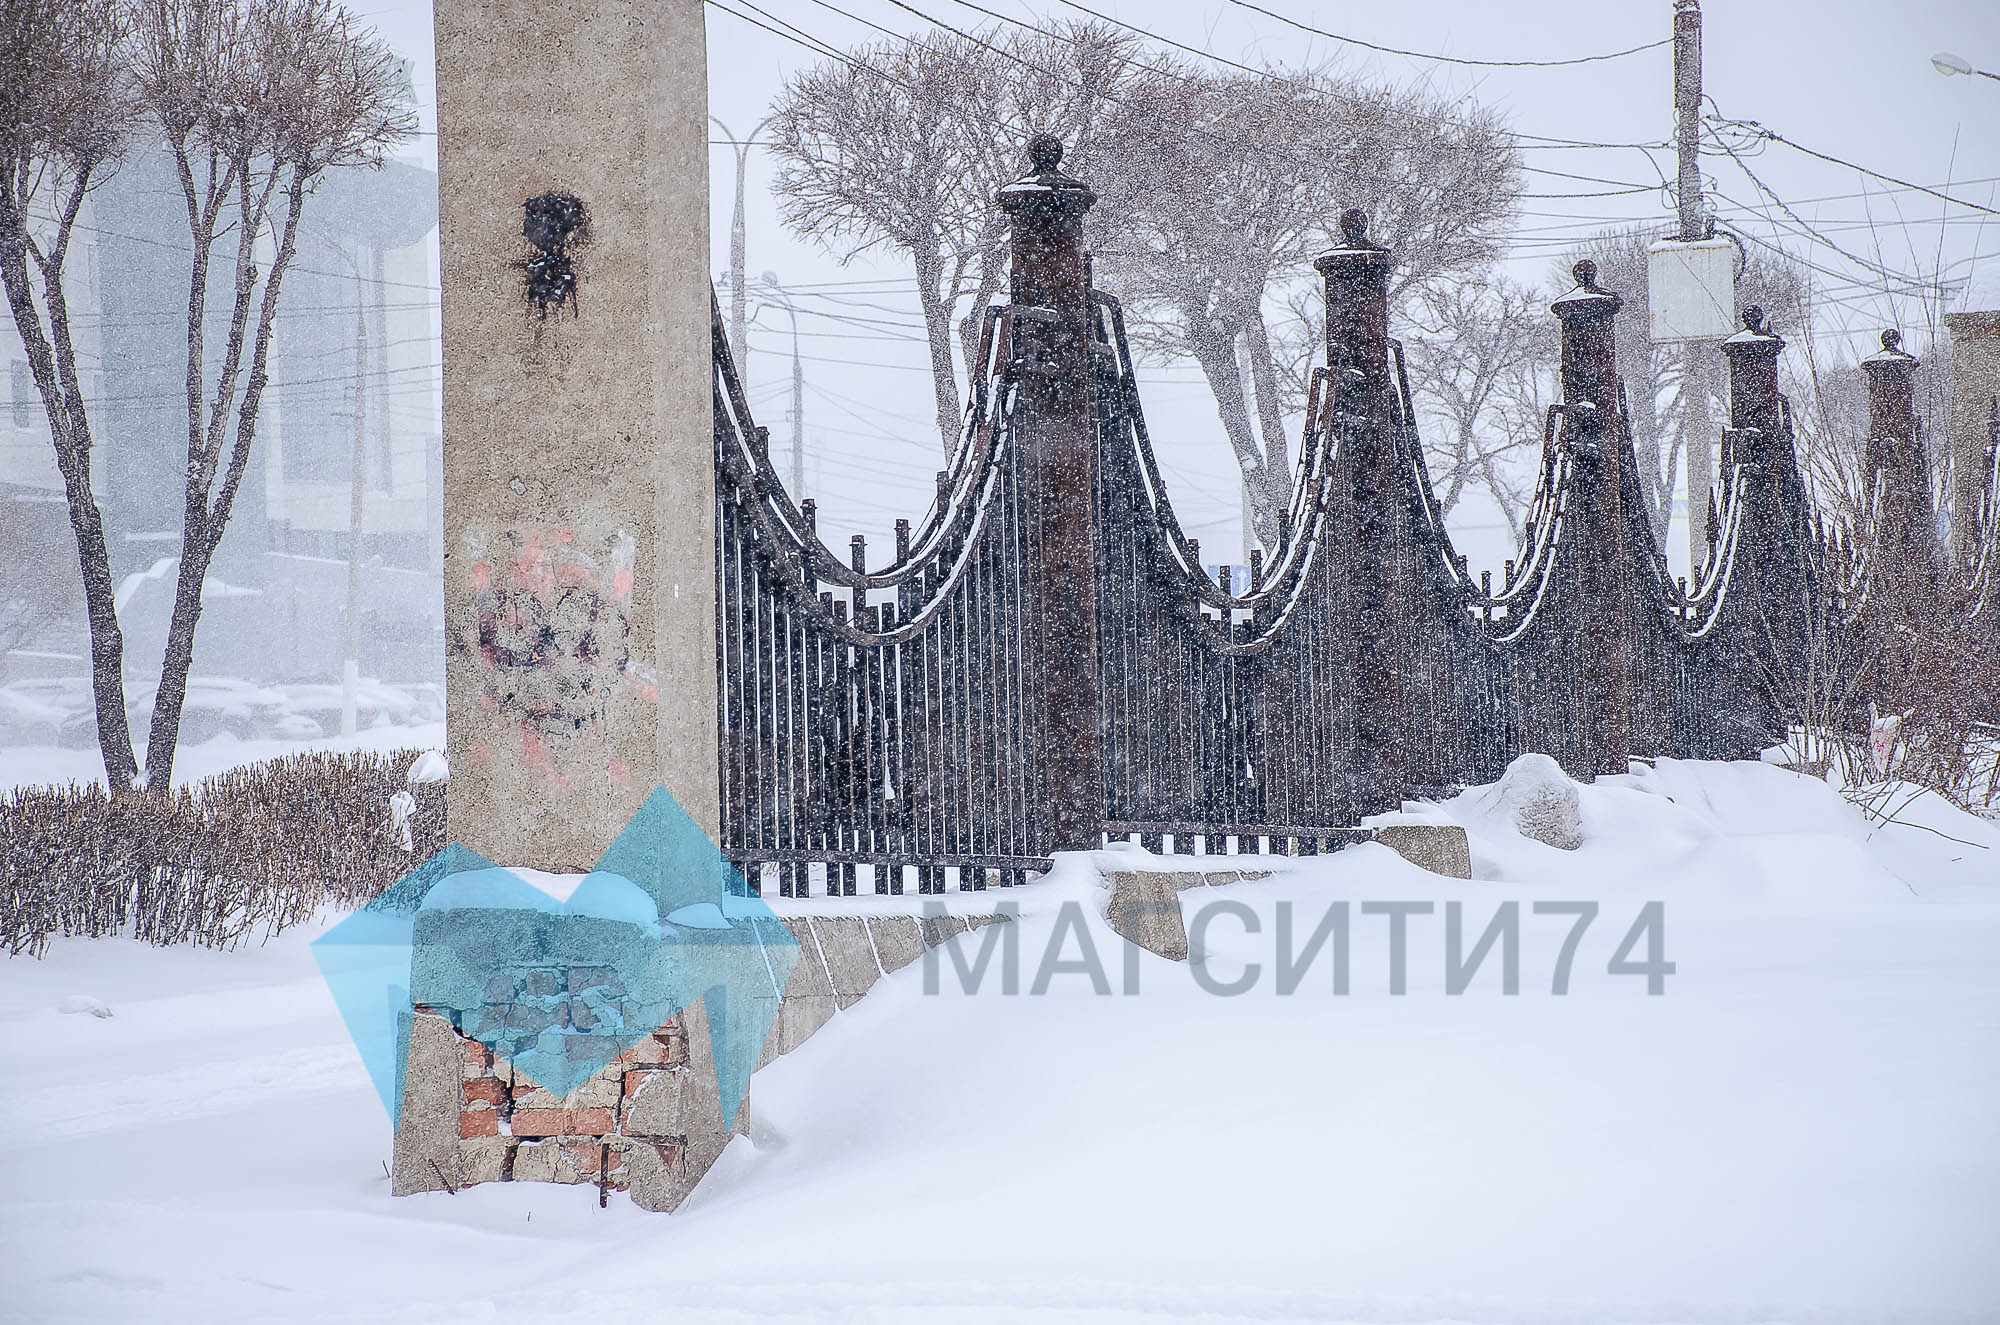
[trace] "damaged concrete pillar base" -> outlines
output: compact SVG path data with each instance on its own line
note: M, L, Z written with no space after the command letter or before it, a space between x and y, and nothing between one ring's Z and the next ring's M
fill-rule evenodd
M459 1035L449 1019L425 1009L410 1014L410 1031L392 1173L392 1191L396 1196L450 1188L459 1184L460 1109L464 1059Z
M634 1204L651 1211L670 1212L678 1208L717 1160L747 1115L748 1095L737 1110L736 1127L724 1118L704 1004L698 1001L684 1009L687 1061L681 1069L653 1074L641 1085L627 1112L624 1129L629 1140L625 1158L628 1189Z

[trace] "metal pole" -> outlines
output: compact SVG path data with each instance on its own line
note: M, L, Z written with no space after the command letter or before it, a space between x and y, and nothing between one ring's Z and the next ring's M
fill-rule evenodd
M731 302L730 347L739 378L747 386L747 317L745 193L748 152L758 135L770 122L769 118L759 121L746 138L738 142L729 128L713 115L708 120L717 127L735 153L735 185L731 229Z
M354 380L354 414L350 500L350 521L347 576L345 650L342 672L341 735L353 735L357 729L358 687L358 657L361 636L360 611L362 592L362 549L364 525L365 464L366 457L365 430L366 417L365 378L368 355L368 340L359 264L357 260Z
M796 503L806 496L806 476L803 422L803 372L795 305L776 278L775 273L766 271L761 278L762 285L772 300L789 315L792 337L791 456L791 496Z
M793 338L792 424L792 451L793 493L795 500L805 495L805 453L803 423L803 376L795 312L788 304L787 311L791 315Z
M1699 164L1700 106L1702 95L1701 53L1701 14L1698 0L1675 0L1674 33L1674 88L1677 123L1679 238L1684 242L1693 242L1706 238Z

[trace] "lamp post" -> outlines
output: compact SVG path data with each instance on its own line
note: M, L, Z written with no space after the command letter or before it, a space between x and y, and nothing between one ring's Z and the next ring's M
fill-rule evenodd
M740 379L747 385L746 303L747 297L745 270L746 255L745 188L748 152L759 134L770 122L769 116L759 121L745 138L738 141L731 130L716 117L710 115L709 120L723 134L723 141L732 147L735 157L735 185L730 244L731 262L730 276L731 304L730 349Z
M792 495L795 502L805 499L805 454L803 424L803 377L795 306L783 290L774 272L766 271L760 277L762 285L776 305L786 311L791 322L792 338L792 395L791 412L792 434L791 445Z
M1931 56L1931 63L1938 73L1945 76L1962 75L1983 77L2000 82L2000 75L1977 68L1961 56L1948 52L1940 52Z

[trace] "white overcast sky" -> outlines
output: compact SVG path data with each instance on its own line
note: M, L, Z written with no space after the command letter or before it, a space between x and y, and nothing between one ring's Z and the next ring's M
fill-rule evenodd
M1929 56L1946 50L2000 73L2000 4L1992 0L1711 0L1704 5L1705 89L1723 116L1755 120L1819 152L2000 207L2000 81L1938 75ZM1337 56L1351 72L1402 84L1422 77L1506 112L1521 133L1615 142L1665 142L1673 129L1669 47L1606 63L1554 69L1476 69L1372 52L1310 36L1226 0L1082 0L1102 14L1209 53L1252 64L1290 64ZM805 363L807 450L828 541L858 529L878 548L896 514L920 515L938 459L921 344L892 333L880 339L807 315L798 324ZM1256 0L1263 7L1326 30L1397 48L1483 59L1555 59L1631 47L1670 35L1672 0L1449 0L1368 7L1311 0ZM1773 144L1748 164L1805 221L1845 248L1901 271L1953 263L1953 273L2000 292L2000 218L1959 209ZM1237 480L1211 404L1189 365L1160 365L1149 374L1147 407L1179 509L1216 560L1237 560ZM770 196L767 154L751 151L747 192L748 272L773 272L800 304L918 323L908 270L890 257L849 263L783 230ZM706 9L711 111L739 137L761 119L786 76L823 58L710 5ZM1773 240L1828 270L1819 297L1846 299L1857 347L1868 332L1913 314L1856 283L1866 276L1843 257L1774 227L1758 189L1725 157L1704 160L1724 223ZM1529 200L1515 243L1516 276L1541 283L1564 240L1614 222L1672 220L1654 189L1629 196ZM839 49L885 38L867 25L920 34L927 20L884 0L757 0L762 8ZM783 314L766 308L753 326L750 371L761 421L771 426L776 453L788 438L790 327ZM359 9L413 65L428 128L434 91L429 4ZM1528 165L1634 183L1659 182L1642 151L1528 151ZM735 156L721 143L711 146L712 270L726 271ZM1030 21L1084 16L1058 0L978 0L983 7ZM995 22L955 0L908 0L932 20L970 29ZM1498 531L1465 528L1462 538L1478 563L1506 554ZM1530 174L1531 194L1592 193L1608 186ZM888 314L832 302L838 298L884 305ZM1672 155L1656 151L1652 162L1672 177ZM1328 198L1329 213L1368 199Z

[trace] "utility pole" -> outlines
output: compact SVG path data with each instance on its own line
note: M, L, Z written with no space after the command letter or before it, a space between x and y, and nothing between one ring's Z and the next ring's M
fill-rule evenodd
M1678 182L1677 187L1679 238L1682 243L1696 243L1710 238L1700 174L1699 145L1702 92L1702 17L1698 0L1675 0L1674 29L1674 92L1677 127ZM1714 384L1716 350L1709 341L1690 339L1683 344L1683 382L1680 424L1685 459L1690 567L1699 569L1708 547L1704 515L1714 486L1713 423L1709 406Z
M730 350L740 380L748 387L747 358L747 315L745 195L748 152L759 134L770 122L769 116L759 121L746 138L738 142L731 130L713 115L708 121L715 125L735 152L735 184L730 243L731 259L730 283L731 301Z
M1700 105L1702 97L1701 45L1701 13L1698 0L1675 0L1674 33L1674 90L1677 121L1678 195L1680 241L1691 243L1707 238L1699 168Z
M362 594L366 431L366 407L365 384L368 355L366 312L357 260L354 378L354 407L346 606L345 655L342 671L341 735L352 736L357 730L358 688L358 659L361 637L360 611Z

